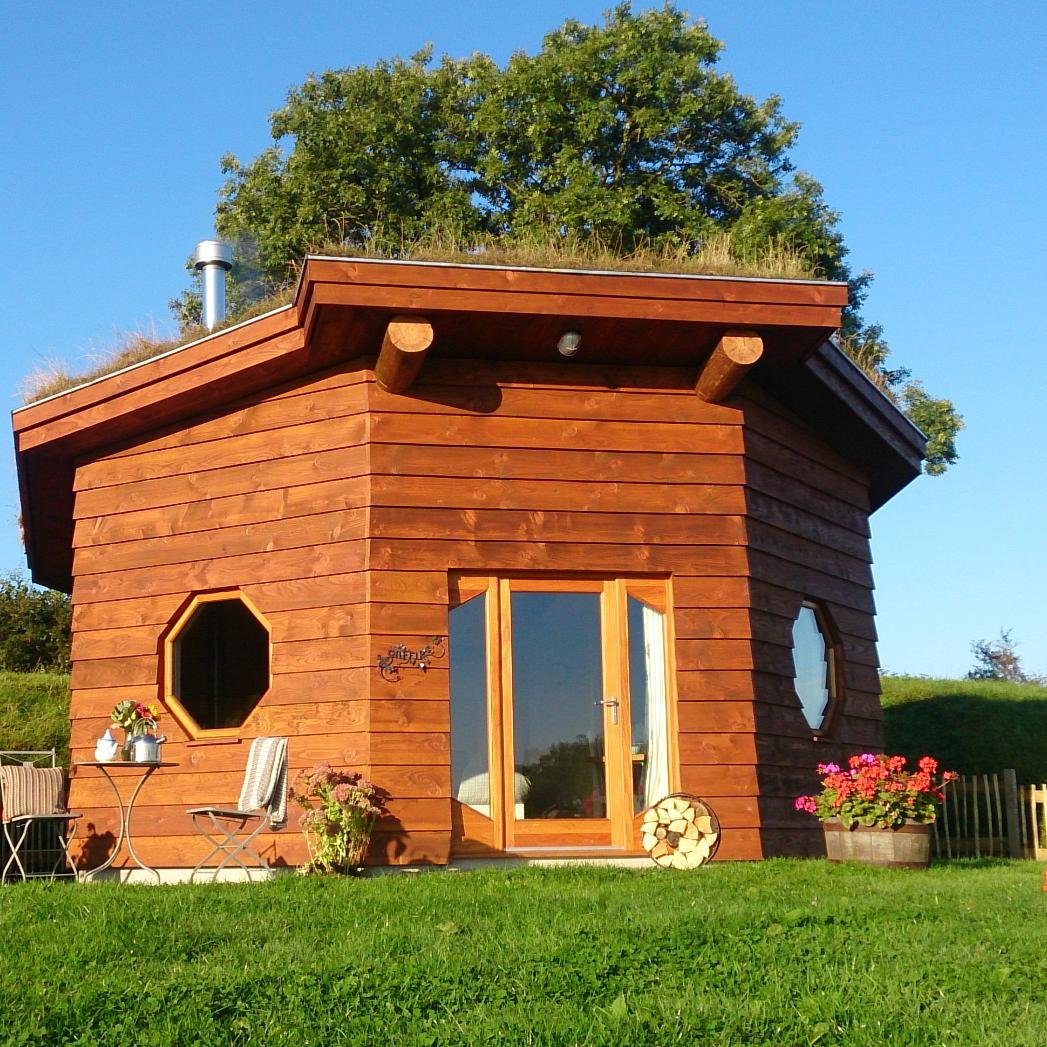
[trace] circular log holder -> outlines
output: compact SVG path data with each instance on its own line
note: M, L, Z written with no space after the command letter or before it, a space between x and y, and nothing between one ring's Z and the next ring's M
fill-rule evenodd
M720 824L712 808L697 796L687 793L674 793L657 802L644 813L641 828L642 845L656 863L663 868L695 869L711 860L717 851L721 836Z

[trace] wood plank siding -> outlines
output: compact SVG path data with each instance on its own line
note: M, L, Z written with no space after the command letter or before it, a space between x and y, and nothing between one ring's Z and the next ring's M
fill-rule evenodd
M159 864L193 865L197 848L183 810L194 803L234 801L251 737L288 733L292 773L320 759L361 769L393 796L390 819L379 828L371 861L447 861L452 853L447 664L387 684L370 667L396 642L416 647L447 631L449 571L669 576L672 588L680 788L699 793L715 807L725 829L721 858L752 858L796 847L792 797L809 784L809 768L821 758L877 742L879 730L865 484L860 474L823 446L803 425L755 389L723 406L695 397L691 370L540 365L542 382L528 381L529 365L508 365L503 380L461 361L431 361L407 397L382 391L369 369L346 365L81 464L75 474L73 759L86 759L116 700L163 698L162 637L193 592L236 587L261 611L272 630L272 687L232 742L189 738L169 715L165 756L179 764L151 782L139 801L141 854ZM841 633L849 692L831 743L812 742L791 685L791 624L803 598L824 600ZM102 782L89 771L75 774L71 797L100 835L115 828ZM303 858L298 834L290 830L267 840L269 859L292 864Z
M449 570L507 573L526 571L551 576L588 571L612 575L672 575L679 690L681 786L707 795L726 827L722 856L749 859L760 854L751 704L752 656L746 575L743 412L703 402L693 394L693 373L687 369L610 369L544 364L539 386L522 364L505 368L502 382L457 361L432 361L407 396L396 396L369 385L371 488L369 575L380 596L371 603L372 624L389 611L391 579L397 580L399 639L412 646L446 630L447 596L444 587ZM372 712L403 691L401 686L377 684L372 687ZM374 630L375 655L387 649L393 638Z
M796 796L813 791L818 783L814 768L819 762L842 761L857 751L881 751L883 742L868 524L869 507L868 480L853 466L827 448L803 422L758 389L749 386L745 406L747 522L750 548L750 585L752 636L759 649L759 671L754 673L753 688L759 816L763 851L765 855L825 853L821 830L810 818L798 817L791 804ZM793 687L792 627L804 600L817 603L829 614L837 644L839 693L825 736L815 739L803 715Z
M367 373L352 365L247 400L79 465L75 473L72 713L72 759L88 759L115 703L121 699L164 700L163 640L169 625L195 592L226 589L242 591L266 619L271 635L271 687L234 739L190 738L172 715L164 715L165 757L180 765L160 772L145 788L136 807L136 834L144 861L163 866L192 866L204 854L203 840L193 835L186 806L236 802L251 738L267 734L289 734L292 773L322 759L371 771L372 751L367 693L371 660L365 567L368 500ZM117 829L111 800L97 771L75 771L70 796L90 824L88 847ZM429 747L442 745L447 721L392 703L386 717L398 726L390 744L375 744L373 756L394 761L402 759L405 737L419 735ZM288 831L269 835L263 852L275 864L298 864L306 857L293 810ZM441 781L427 790L447 792Z

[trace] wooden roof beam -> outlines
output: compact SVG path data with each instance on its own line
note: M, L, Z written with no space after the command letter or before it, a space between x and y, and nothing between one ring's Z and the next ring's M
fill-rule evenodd
M404 393L416 379L434 339L433 327L427 319L416 317L396 316L388 323L375 368L376 381L384 390L394 393Z
M728 397L763 354L764 346L762 337L754 331L726 331L699 370L694 391L703 400L710 403L720 403Z

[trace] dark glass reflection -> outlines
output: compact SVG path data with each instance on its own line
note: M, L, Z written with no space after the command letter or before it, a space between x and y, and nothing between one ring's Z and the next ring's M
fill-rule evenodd
M449 640L452 796L489 817L491 812L489 765L485 612L486 596L480 595L452 609L449 615Z
M265 628L240 600L232 599L201 604L175 642L175 695L202 729L230 728L242 725L269 687L269 637Z
M602 707L598 704L603 698L599 595L594 593L559 593L515 592L511 595L515 770L528 781L517 789L517 818L522 800L524 818L606 818L606 801Z

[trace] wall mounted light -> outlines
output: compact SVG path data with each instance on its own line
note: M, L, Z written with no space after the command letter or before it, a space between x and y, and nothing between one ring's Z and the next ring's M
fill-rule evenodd
M557 350L563 356L568 358L574 356L578 351L581 341L581 334L576 331L567 331L562 334L557 343Z

